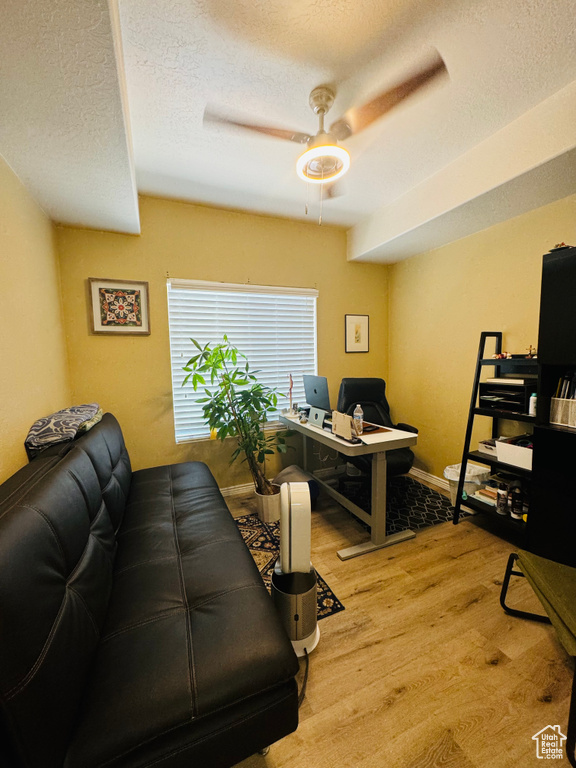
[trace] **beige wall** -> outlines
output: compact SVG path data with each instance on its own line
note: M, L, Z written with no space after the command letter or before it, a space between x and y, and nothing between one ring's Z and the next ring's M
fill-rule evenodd
M56 250L60 258L60 278L52 225L4 162L0 160L0 280L5 292L0 314L2 322L0 388L4 405L0 411L0 481L27 461L21 444L32 421L67 404L97 400L121 420L135 468L191 459L207 460L223 488L249 480L241 464L228 468L229 447L202 440L176 447L173 434L166 297L166 276L225 281L312 287L319 288L318 315L319 372L328 376L334 403L341 377L354 374L386 377L394 418L415 424L420 430L416 466L440 477L445 466L460 460L479 334L483 330L503 330L505 348L520 353L536 342L542 254L558 241L575 242L576 195L443 247L389 267L345 262L345 233L340 229L149 198L141 198L142 235L138 237L60 227L56 228ZM90 335L87 277L147 280L150 284L152 334L148 337L103 337ZM347 313L370 314L370 354L345 355L343 343L343 316ZM70 360L68 370L65 337Z
M68 405L70 395L61 308L59 271L55 252L52 224L0 156L0 285L3 291L0 306L0 483L27 461L23 444L29 428L36 419Z
M318 309L318 346L319 372L328 377L334 405L340 380L345 375L387 376L387 267L347 263L345 233L341 229L144 197L140 199L142 234L138 237L58 227L57 238L62 267L65 322L70 351L70 368L73 403L95 401L116 414L122 426L135 468L191 459L207 460L222 488L250 480L239 462L229 469L230 440L223 446L212 441L199 441L177 446L174 441L168 337L166 277L258 284L315 287L319 290ZM147 280L150 286L151 335L147 337L90 336L87 285L88 277ZM366 354L344 354L344 317L346 313L370 314L370 352ZM288 454L288 462L293 462L296 456Z
M530 344L537 345L542 254L559 241L575 242L576 196L572 196L428 253L421 254L391 267L389 290L389 328L390 336L389 391L394 417L418 426L420 430L416 466L439 477L446 465L459 462L461 457L480 331L503 331L505 351L522 354ZM474 436L487 436L487 425Z

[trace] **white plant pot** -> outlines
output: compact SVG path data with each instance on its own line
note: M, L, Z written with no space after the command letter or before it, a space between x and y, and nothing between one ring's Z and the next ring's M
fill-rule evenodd
M281 504L281 496L279 492L271 495L265 495L261 494L257 491L255 491L257 503L257 511L259 519L263 522L268 523L278 521L280 518ZM275 486L280 491L279 486Z

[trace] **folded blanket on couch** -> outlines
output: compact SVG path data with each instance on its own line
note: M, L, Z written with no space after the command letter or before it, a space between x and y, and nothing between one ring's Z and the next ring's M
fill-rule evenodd
M80 433L87 431L102 419L102 410L98 403L90 403L66 408L35 421L31 427L25 441L25 448L29 460L31 460L47 447L56 443L71 441Z

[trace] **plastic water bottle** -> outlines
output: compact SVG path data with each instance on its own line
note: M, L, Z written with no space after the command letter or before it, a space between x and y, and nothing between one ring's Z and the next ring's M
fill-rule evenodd
M505 483L501 482L498 486L497 495L497 499L496 510L497 514L505 516L508 514L508 488Z
M358 436L363 433L363 411L360 405L361 404L357 404L356 408L354 409L353 416L355 431Z

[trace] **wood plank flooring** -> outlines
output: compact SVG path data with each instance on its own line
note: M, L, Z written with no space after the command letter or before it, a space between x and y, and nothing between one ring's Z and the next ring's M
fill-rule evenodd
M308 685L297 731L272 746L266 757L256 755L240 763L241 768L526 768L540 766L532 736L545 726L559 724L565 735L573 665L548 626L509 617L499 607L499 592L507 558L513 546L472 520L463 520L457 527L448 522L417 533L415 539L344 562L337 559L336 550L363 541L367 535L354 519L331 499L321 499L312 523L313 563L344 604L346 610L320 621L321 640L311 657ZM509 591L510 603L540 613L540 606L524 579L515 579ZM226 498L234 517L256 511L250 496ZM566 759L553 761L553 765L569 765Z

